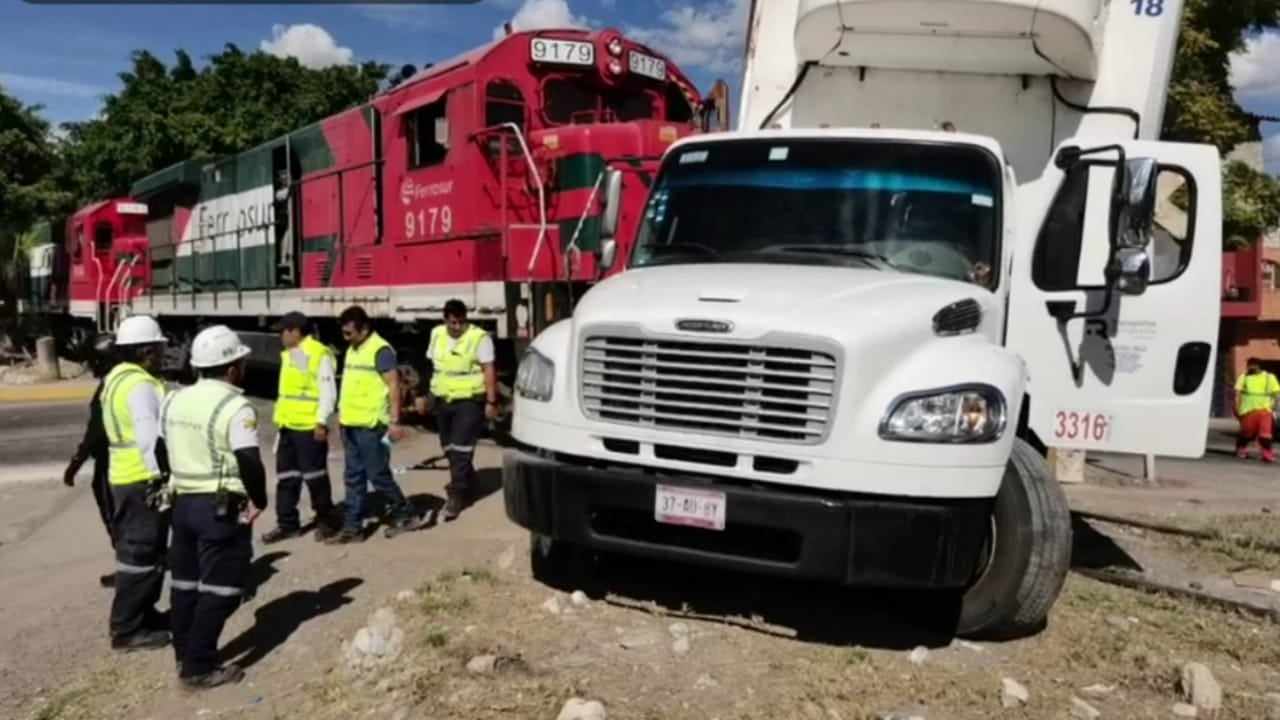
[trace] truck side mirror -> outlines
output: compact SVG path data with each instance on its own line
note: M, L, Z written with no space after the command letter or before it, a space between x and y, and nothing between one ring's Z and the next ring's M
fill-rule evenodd
M604 211L601 220L601 237L611 239L616 236L621 205L622 173L619 169L608 169L605 181Z
M1113 245L1118 248L1146 248L1150 243L1155 217L1159 165L1154 158L1134 158L1125 162L1123 178L1118 178L1120 193L1115 241Z
M616 261L617 247L617 242L612 238L602 240L599 263L600 269L605 272L611 269Z

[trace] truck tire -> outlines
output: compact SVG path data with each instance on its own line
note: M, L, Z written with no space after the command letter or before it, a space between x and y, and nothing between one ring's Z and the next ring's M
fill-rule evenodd
M1016 438L1002 483L993 507L991 547L983 570L975 583L966 590L961 600L956 635L978 639L1010 639L1035 633L1046 625L1049 611L1059 595L1070 566L1072 546L1072 527L1068 503L1060 485L1051 476L1043 459L1026 441Z

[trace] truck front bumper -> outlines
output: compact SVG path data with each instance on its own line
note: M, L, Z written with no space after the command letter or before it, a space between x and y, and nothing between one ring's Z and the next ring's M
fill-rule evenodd
M522 451L509 449L504 456L503 480L505 509L512 522L543 536L604 551L661 558L759 574L832 581L847 585L913 588L961 588L975 580L989 533L992 499L932 499L807 492L688 476L650 473L616 468L604 469L545 459ZM725 493L725 528L716 530L665 524L655 521L655 490L658 484Z

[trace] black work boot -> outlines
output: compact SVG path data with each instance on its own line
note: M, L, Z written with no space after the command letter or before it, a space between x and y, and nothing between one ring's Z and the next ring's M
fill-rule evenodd
M301 534L299 529L293 529L277 527L262 535L261 539L264 544L271 544L296 537Z
M171 640L170 632L161 630L144 629L128 636L112 638L112 650L125 653L134 651L158 649L168 646Z
M448 494L444 511L444 520L447 522L452 521L458 517L464 508L464 502L461 493L452 492Z
M187 677L181 677L180 681L184 689L188 691L196 691L214 688L222 685L237 683L244 679L244 671L234 663L215 669L205 674Z
M363 541L363 535L359 530L347 528L344 528L339 532L323 541L327 544L340 545Z
M343 524L341 516L334 514L328 515L317 515L315 519L315 524L314 537L317 542L325 542L339 533Z

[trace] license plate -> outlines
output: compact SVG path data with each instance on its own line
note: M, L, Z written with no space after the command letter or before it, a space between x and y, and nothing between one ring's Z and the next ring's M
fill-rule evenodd
M637 52L630 52L629 57L629 67L631 72L640 75L661 81L666 81L666 65L664 60Z
M717 530L725 529L726 505L726 497L723 492L658 485L655 494L655 518L657 522L668 524L689 526Z
M594 45L588 42L535 38L531 41L530 54L532 60L537 62L582 65L589 66L594 64Z

